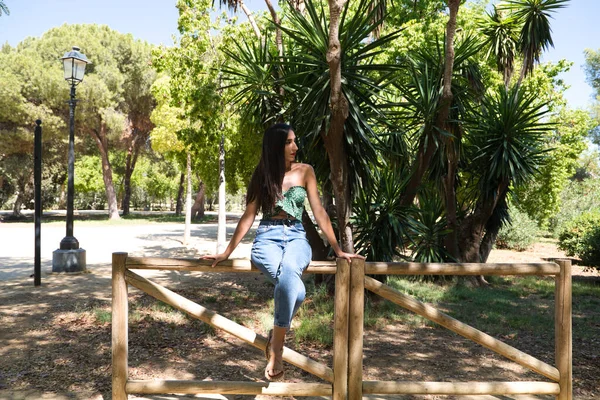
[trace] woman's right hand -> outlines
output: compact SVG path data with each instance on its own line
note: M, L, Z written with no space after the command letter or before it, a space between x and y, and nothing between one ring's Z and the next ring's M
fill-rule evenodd
M214 261L211 266L213 268L220 262L228 259L228 255L224 253L220 253L222 254L208 255L203 256L199 259L204 260L214 260Z

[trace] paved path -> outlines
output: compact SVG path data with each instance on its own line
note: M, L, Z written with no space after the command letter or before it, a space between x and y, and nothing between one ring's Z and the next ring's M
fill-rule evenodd
M91 223L79 224L75 221L74 234L80 243L80 247L86 250L87 269L93 271L110 266L112 252L124 251L136 256L161 257L195 257L216 252L217 224L192 225L190 243L186 246L182 245L184 230L184 224L157 223L138 225L123 224L105 225L95 225ZM33 223L0 223L0 282L27 278L34 273L35 240ZM56 223L42 224L41 233L41 247L42 279L52 272L52 252L59 248L60 242L65 235L65 225ZM230 258L249 258L251 245L254 235L254 227L234 252ZM232 236L236 223L229 223L227 227L227 240Z

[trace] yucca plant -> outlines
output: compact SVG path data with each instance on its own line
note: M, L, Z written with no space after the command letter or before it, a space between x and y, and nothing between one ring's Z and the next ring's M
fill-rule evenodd
M222 69L224 80L227 84L225 88L234 87L237 92L232 101L237 105L241 112L243 122L249 126L261 127L260 131L282 118L283 100L277 89L277 81L280 76L279 66L272 61L277 58L276 50L268 40L245 40L233 43L235 47L231 50L224 48L224 52L229 59L227 63Z
M414 228L415 222L411 215L414 211L411 207L407 207L400 204L400 196L406 185L406 174L401 169L387 168L374 171L372 185L358 187L353 209L354 215L352 222L355 230L355 246L358 253L366 256L369 260L389 262L404 257L403 253L409 240L409 234Z
M487 48L487 57L493 55L495 59L498 71L502 73L505 86L508 87L514 70L514 62L517 55L517 46L519 31L519 24L517 19L505 15L494 5L491 12L486 12L486 17L479 20L479 28L486 39L485 44Z
M548 113L547 105L539 101L536 93L527 93L519 85L509 89L500 87L496 93L492 93L484 97L481 109L474 112L473 119L469 127L472 156L472 166L481 170L479 185L481 193L490 195L501 182L510 183L516 186L523 185L534 176L548 149L545 149L545 134L556 125L544 121Z
M523 65L518 84L520 85L524 77L533 71L535 63L539 61L542 51L554 46L551 33L550 20L551 14L562 8L566 7L569 0L506 0L500 7L511 11L513 17L522 25L518 41L518 48L523 58Z
M547 105L539 101L535 93L527 93L518 84L508 90L502 84L497 90L486 95L481 102L481 108L472 110L472 115L465 123L466 127L465 156L471 162L462 169L466 178L462 192L464 216L461 226L461 254L463 262L479 262L483 259L482 246L483 233L487 231L495 234L489 240L493 244L497 231L506 219L506 197L510 192L510 187L524 185L537 174L539 165L544 161L546 151L545 138L554 125L545 121L548 111Z
M409 247L412 261L423 263L434 263L454 261L451 256L446 250L444 246L444 238L449 232L447 227L442 198L435 188L427 188L426 190L422 190L417 197L418 209L415 217L415 221L411 226L409 234L411 240Z
M398 36L398 32L391 33L374 40L369 36L380 23L376 9L370 9L368 0L361 0L351 11L347 2L342 18L339 37L342 49L342 91L348 102L348 116L344 124L345 148L348 155L349 167L354 173L349 179L353 189L359 182L368 180L370 170L379 163L376 148L378 135L372 127L375 122L387 119L382 106L384 90L401 66L394 64L381 64L376 62L376 58L390 42ZM322 135L327 132L331 114L330 105L330 76L327 55L329 43L329 25L323 5L312 1L306 1L306 9L304 14L292 9L288 10L287 24L281 27L285 35L286 53L282 67L284 87L288 96L286 111L287 118L305 138L310 149L323 149ZM307 161L318 163L324 159L324 151L314 151L315 158Z

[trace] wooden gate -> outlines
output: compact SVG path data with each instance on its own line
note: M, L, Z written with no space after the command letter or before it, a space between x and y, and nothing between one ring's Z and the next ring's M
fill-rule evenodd
M571 265L569 260L552 263L517 264L437 264L366 262L354 259L351 266L340 258L335 262L312 262L306 273L335 274L335 305L333 369L285 347L282 357L285 361L319 377L327 383L308 383L156 380L148 381L132 380L128 378L128 305L127 284L131 285L203 322L228 333L263 351L266 346L266 338L131 271L131 269L255 273L260 272L244 260L228 260L211 269L209 261L182 259L128 257L126 253L113 253L112 356L113 375L112 380L113 399L120 400L127 399L127 394L160 394L173 393L196 394L258 394L308 396L331 396L335 399L362 399L363 394L501 395L532 394L555 394L559 400L572 400ZM445 382L363 381L363 329L365 288L448 329L480 344L546 377L551 381L507 382ZM556 284L555 296L555 318L556 366L552 366L451 317L364 274L407 275L554 275Z

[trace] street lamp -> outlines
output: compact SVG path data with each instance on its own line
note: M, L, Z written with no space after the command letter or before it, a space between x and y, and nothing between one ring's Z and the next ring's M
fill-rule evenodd
M85 72L85 67L89 62L85 55L79 52L79 47L73 46L71 51L68 52L61 58L63 62L65 80L70 83L71 87L69 104L70 106L70 125L68 155L68 177L67 200L66 236L61 241L59 250L54 251L53 256L53 272L72 272L85 270L85 250L79 248L79 242L73 235L74 182L74 163L75 159L74 150L74 116L76 104L76 92L75 88L83 79Z

